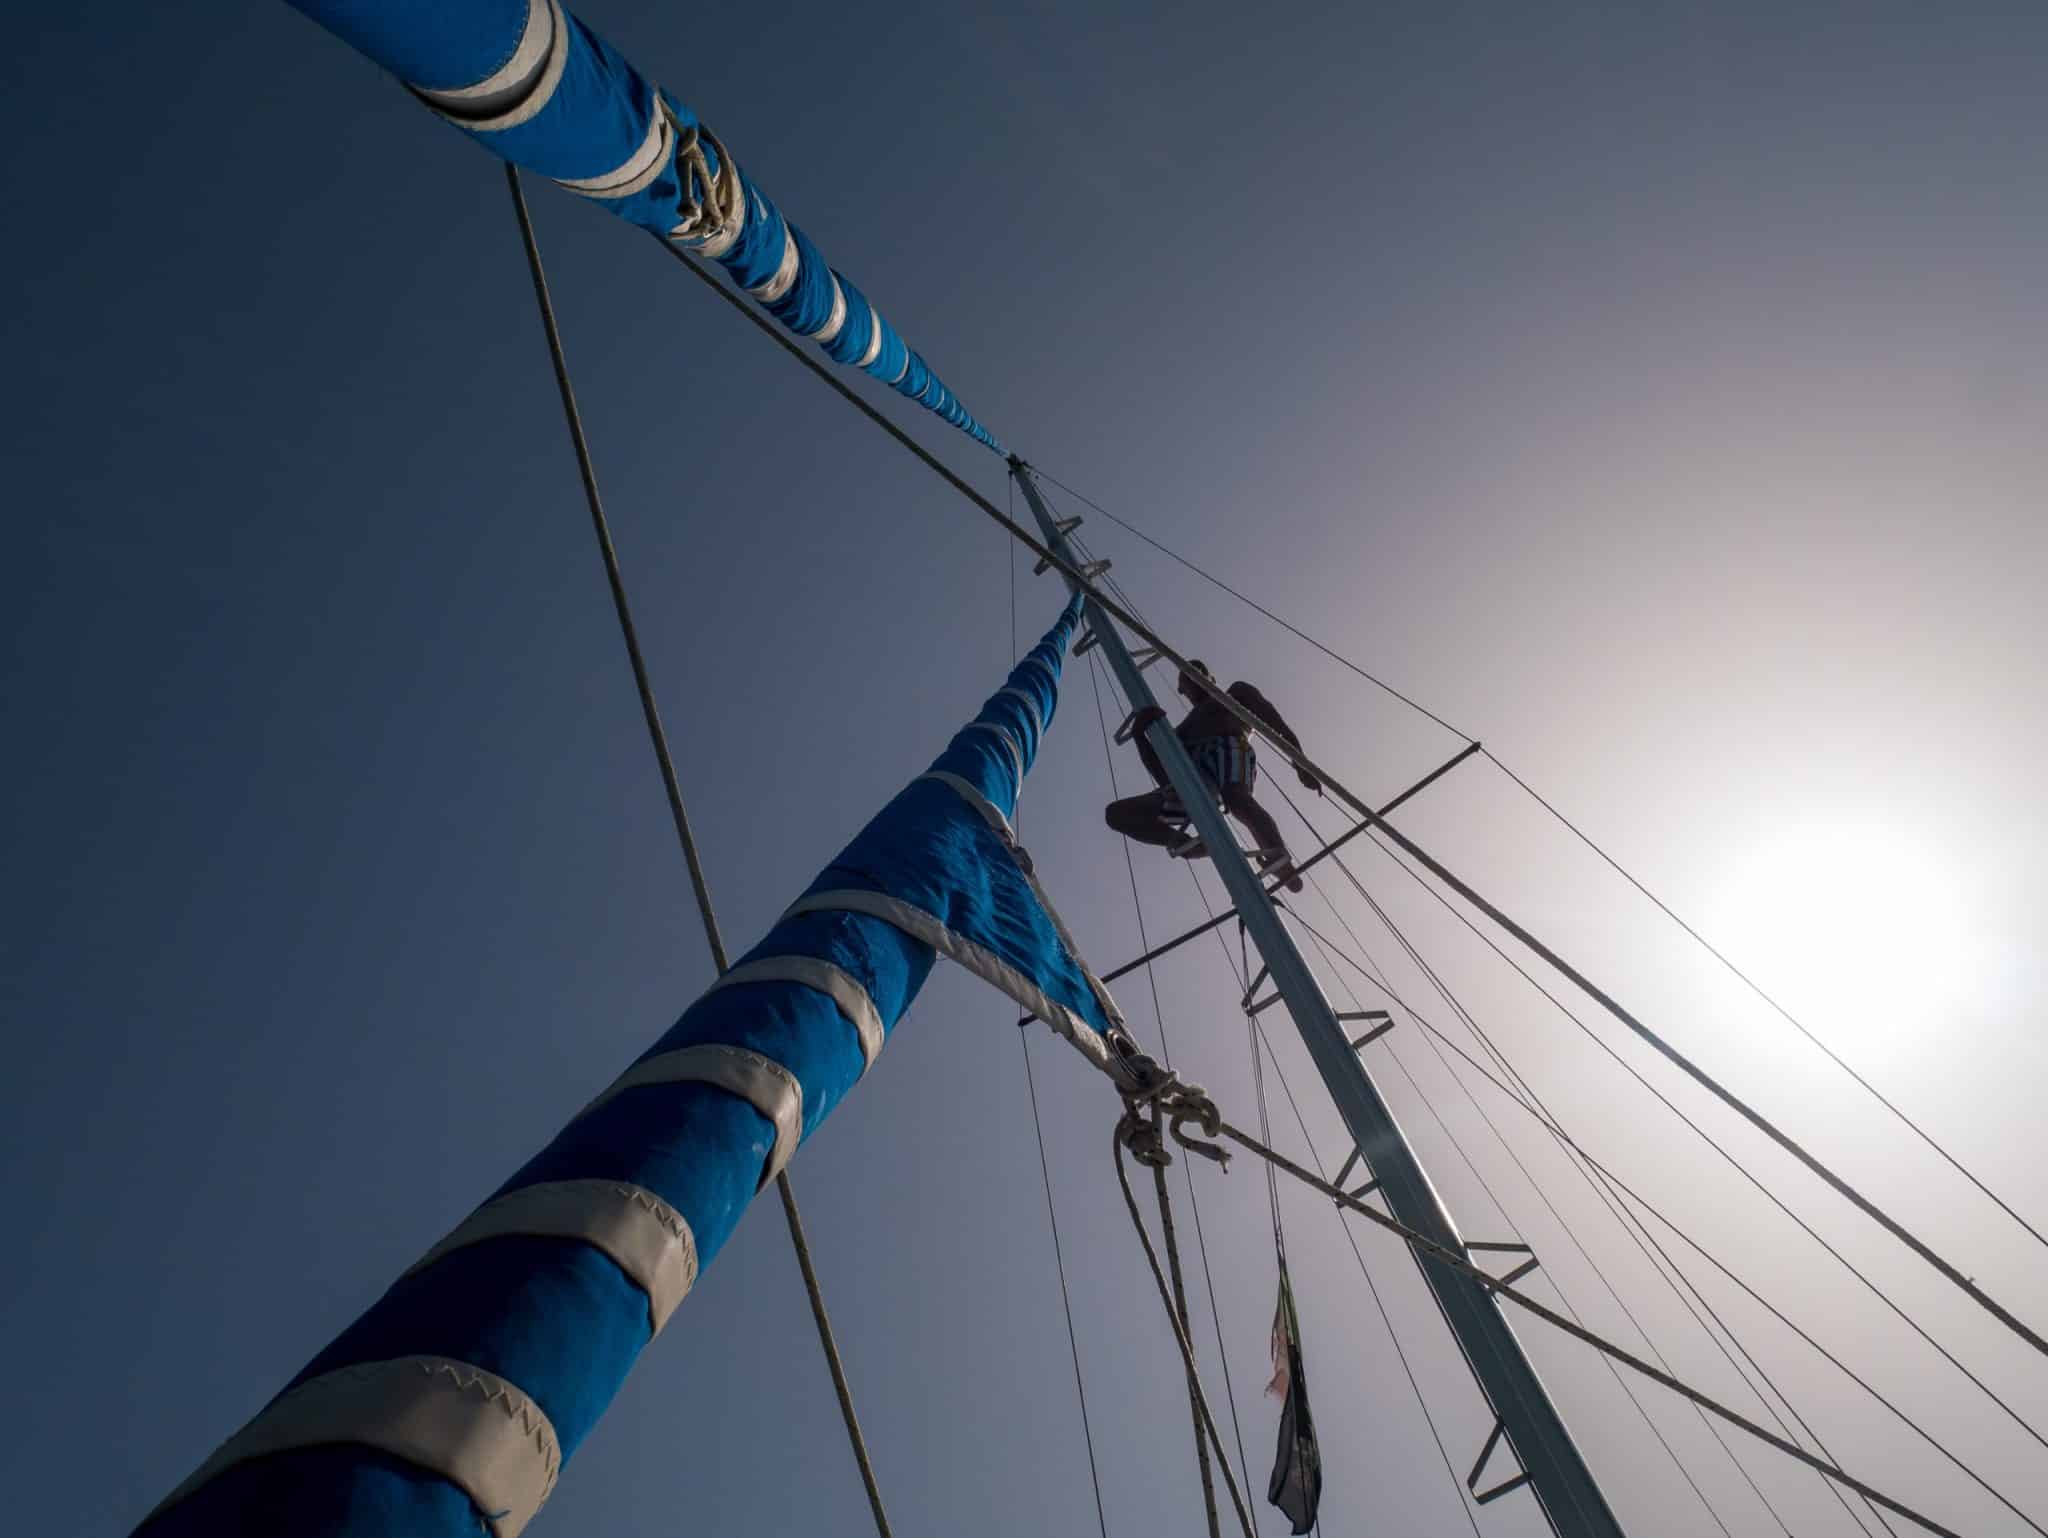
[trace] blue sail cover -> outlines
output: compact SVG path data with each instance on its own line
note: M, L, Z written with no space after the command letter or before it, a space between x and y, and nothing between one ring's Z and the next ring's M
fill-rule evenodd
M516 1538L618 1389L628 1369L732 1231L746 1205L862 1076L943 951L1006 989L1124 1082L1115 1008L1073 949L1004 829L1056 705L1062 655L1082 612L1075 601L930 769L881 810L769 933L610 1087L391 1288L141 1524L149 1538L254 1534Z
M854 285L830 266L806 234L786 218L689 108L656 86L556 0L292 0L301 11L396 76L425 104L500 157L557 182L686 251L719 261L739 284L790 331L815 340L836 361L862 369L1000 454L1005 450Z

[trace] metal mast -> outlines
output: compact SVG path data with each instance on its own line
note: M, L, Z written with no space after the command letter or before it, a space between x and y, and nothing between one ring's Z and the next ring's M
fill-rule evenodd
M1260 955L1391 1214L1457 1254L1469 1251L1325 995L1226 823L1225 816L1169 723L1159 720L1146 732ZM1622 1530L1496 1300L1481 1282L1418 1253L1414 1256L1498 1421L1471 1476L1475 1486L1497 1438L1506 1435L1548 1520L1560 1538L1624 1538ZM1138 664L1109 616L1090 598L1085 616L1134 712L1156 704ZM1066 535L1080 520L1055 521L1023 462L1012 455L1009 465L1050 549L1076 570L1084 570Z

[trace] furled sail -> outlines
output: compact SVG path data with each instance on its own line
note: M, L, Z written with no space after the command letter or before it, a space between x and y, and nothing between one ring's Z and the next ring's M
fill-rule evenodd
M757 944L510 1180L426 1254L142 1523L149 1538L253 1532L517 1538L647 1345L733 1230L745 1207L868 1069L942 952L1004 989L1125 1084L1130 1056L1113 1003L1075 950L1008 831L1021 787L1055 711L1063 653L1082 612L1074 602L929 769L886 805Z
M834 360L865 371L1000 454L1004 449L866 298L771 201L688 107L652 83L604 39L552 0L290 0L294 6L395 75L421 101L504 160L548 177L685 251L718 261L744 289L790 331L815 340Z

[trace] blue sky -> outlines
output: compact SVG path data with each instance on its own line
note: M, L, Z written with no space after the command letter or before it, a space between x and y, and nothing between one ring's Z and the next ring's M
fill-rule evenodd
M2048 829L2042 814L2048 205L2038 167L2048 22L2032 7L1868 5L1101 9L708 12L598 4L582 14L689 103L1010 444L1471 730L1717 939L2037 1224L2048 1214L2038 1110ZM5 63L11 556L0 567L7 678L4 1162L20 1235L4 1268L6 1477L23 1530L120 1533L667 1023L710 976L569 457L501 175L364 62L282 5L207 16L87 4L19 28ZM994 529L612 219L539 188L534 210L626 575L728 933L742 945L978 702L1010 657L1010 557ZM1010 1006L942 972L869 1080L793 1167L898 1533L1089 1531L1094 1523ZM2026 1313L2048 1257L1710 967L1488 767L1467 765L1403 824ZM579 1455L542 1520L549 1532L858 1531L865 1517L784 1234L773 1208L750 1215ZM1354 866L1575 1133L2043 1519L2042 1453L1385 862ZM1200 1522L1176 1366L1108 1169L1108 1092L1045 1036L1032 1039L1113 1534ZM1468 1531L1382 1326L1327 1208L1290 1196L1287 1216L1329 1474L1326 1533ZM1392 794L1457 743L1096 518L1083 530L1171 638L1267 691L1362 794ZM1628 1342L1630 1324L1412 1027L1378 1070L1467 1234L1522 1233L1588 1321ZM1042 874L1099 966L1140 950L1085 669L1076 668L1022 817ZM1920 1266L1630 1046L1617 1043L2036 1425L2048 1424L2048 1372ZM1841 1458L1973 1535L2024 1529L1760 1316L1708 1290ZM1633 1532L1718 1532L1603 1368L1531 1328L1531 1347ZM1244 1437L1262 1479L1275 1408L1259 1398L1273 1281L1260 1180L1196 1174ZM1252 1090L1223 954L1208 946L1119 989L1128 1012L1243 1118ZM1500 1129L1679 1370L1742 1403L1735 1377L1538 1133ZM1461 1473L1488 1424L1405 1258L1358 1236ZM1735 1532L1776 1530L1697 1419L1645 1388L1644 1403ZM1852 1530L1811 1477L1745 1450L1744 1465L1800 1535ZM1201 915L1185 870L1141 856L1136 869L1153 938ZM998 499L999 463L908 409L897 415ZM1489 1538L1540 1530L1522 1497L1479 1517ZM1017 569L1026 642L1060 598ZM1334 1116L1307 1095L1317 1152L1342 1158Z

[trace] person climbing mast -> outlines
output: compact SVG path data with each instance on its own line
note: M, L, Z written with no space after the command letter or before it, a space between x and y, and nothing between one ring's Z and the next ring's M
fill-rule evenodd
M1180 674L1176 691L1193 706L1175 730L1198 770L1216 793L1219 804L1249 830L1255 841L1253 859L1294 893L1303 889L1275 820L1253 797L1257 763L1248 733L1239 720L1190 676L1196 671L1214 683L1210 668L1198 659L1189 659L1189 670ZM1188 843L1187 814L1144 732L1167 712L1152 705L1135 719L1133 737L1142 761L1159 789L1111 802L1105 809L1106 825L1126 837L1195 859L1207 853L1198 839ZM1226 693L1291 746L1299 749L1299 740L1269 700L1253 685L1241 681L1231 684ZM1307 771L1297 771L1304 788L1320 793L1321 783Z

